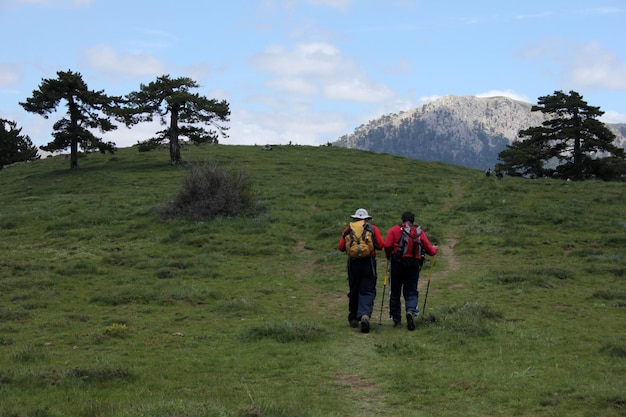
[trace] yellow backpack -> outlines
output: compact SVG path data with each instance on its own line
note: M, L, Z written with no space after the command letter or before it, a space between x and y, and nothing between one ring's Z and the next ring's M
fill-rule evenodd
M370 256L374 249L374 235L371 226L362 221L358 221L356 222L351 222L347 231L344 237L346 250L347 255L352 259L361 259Z

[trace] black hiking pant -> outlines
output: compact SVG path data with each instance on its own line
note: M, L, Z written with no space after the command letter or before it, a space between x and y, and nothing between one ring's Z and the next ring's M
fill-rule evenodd
M347 268L348 272L349 294L348 292L349 304L349 313L348 320L360 320L363 315L368 315L371 319L374 306L374 302L376 294L376 284L377 280L376 265L376 259L372 256L362 259L352 259L348 258L348 263Z

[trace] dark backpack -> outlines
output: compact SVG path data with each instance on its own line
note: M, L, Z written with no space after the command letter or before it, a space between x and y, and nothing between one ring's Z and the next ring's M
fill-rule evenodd
M419 267L422 265L424 256L424 249L421 240L421 227L413 225L407 222L400 225L402 231L397 251L395 253L395 259L403 265L413 267Z

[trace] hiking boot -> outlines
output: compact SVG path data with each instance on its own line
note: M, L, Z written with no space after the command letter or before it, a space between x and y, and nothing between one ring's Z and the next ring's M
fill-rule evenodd
M407 323L407 329L410 331L414 331L416 327L415 324L413 315L411 313L407 313L406 315Z
M393 327L395 328L399 328L402 327L402 323L399 321L394 321Z
M350 327L353 328L357 328L359 324L358 320L354 319L351 319L350 322Z
M369 317L370 316L364 315L363 315L361 319L361 332L364 333L369 333L370 328Z

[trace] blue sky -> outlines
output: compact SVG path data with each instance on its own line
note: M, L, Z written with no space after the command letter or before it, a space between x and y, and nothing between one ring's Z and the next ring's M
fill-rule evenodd
M25 112L18 103L31 96L43 78L56 78L56 72L70 70L81 73L89 88L121 96L164 74L190 77L200 84L199 94L229 101L232 110L229 137L219 141L226 144L325 144L382 115L411 109L444 95L507 96L531 103L558 90L579 92L588 103L606 112L602 120L611 123L626 122L626 0L536 0L514 1L414 0L43 0L0 0L0 36L4 44L0 56L0 118L14 120L37 146L50 142L51 125L62 115L53 115L50 120ZM160 127L143 124L130 130L122 127L104 137L122 148L150 137Z

